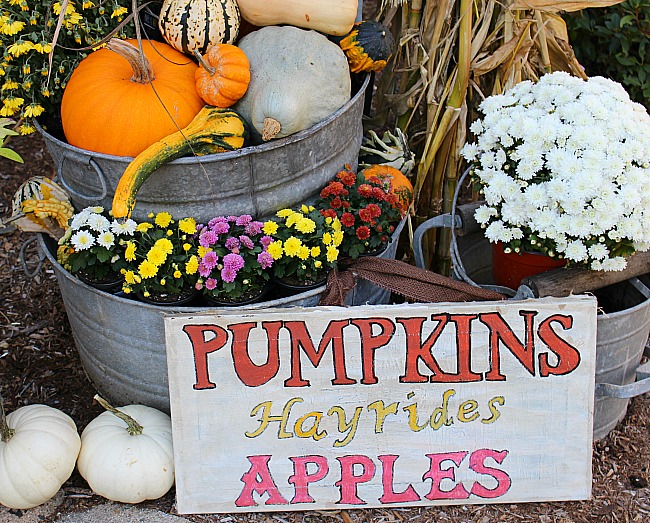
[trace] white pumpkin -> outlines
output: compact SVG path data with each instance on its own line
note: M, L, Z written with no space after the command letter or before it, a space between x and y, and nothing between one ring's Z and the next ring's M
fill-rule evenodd
M247 91L233 108L252 125L251 131L256 141L285 137L310 127L323 120L338 110L350 99L351 85L350 71L347 59L341 48L316 31L299 29L291 26L267 26L246 35L237 45L246 53L250 63L251 78Z
M0 504L15 509L29 509L46 502L52 498L72 474L81 444L75 423L68 415L57 409L44 405L30 405L19 408L5 417L3 409L0 418Z
M110 500L126 503L138 503L148 499L157 499L166 494L174 483L174 467L171 420L168 415L156 409L141 405L129 405L115 409L99 396L94 397L109 412L104 412L90 422L83 431L81 437L81 449L77 463L78 470L94 492Z

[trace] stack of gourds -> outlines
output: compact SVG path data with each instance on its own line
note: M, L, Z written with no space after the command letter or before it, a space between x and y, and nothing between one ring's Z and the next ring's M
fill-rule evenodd
M341 108L350 98L351 82L350 73L381 69L390 55L392 44L390 33L379 23L368 21L355 24L358 0L264 0L163 0L158 26L166 42L111 39L105 48L91 54L75 69L65 89L61 109L63 128L67 141L76 147L104 154L135 157L121 178L114 197L113 212L117 218L130 216L139 186L161 165L181 156L210 154L238 149L247 145L284 137L313 126ZM242 17L253 30L238 40Z

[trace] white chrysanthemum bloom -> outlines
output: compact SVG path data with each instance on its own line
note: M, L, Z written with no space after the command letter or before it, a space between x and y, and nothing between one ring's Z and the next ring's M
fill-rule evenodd
M489 221L491 217L497 216L498 214L497 210L491 207L486 205L482 205L476 209L475 216L477 223L481 224L485 224Z
M113 233L119 236L125 235L132 236L137 228L137 224L133 219L128 219L123 222L115 220L111 223L110 228Z
M90 232L81 230L71 236L70 241L75 251L81 251L89 249L95 244L95 238Z
M110 224L109 220L105 217L99 214L91 214L88 218L87 222L90 228L98 232L102 232L106 231L110 229Z
M73 216L69 226L73 230L77 230L87 224L88 217L92 214L86 211L81 211Z
M108 248L112 247L115 241L115 237L113 233L109 231L104 231L98 235L97 240L97 244L103 247Z
M573 241L569 242L564 251L564 256L568 259L577 262L585 261L588 257L588 253L587 249L583 243L577 239Z
M605 271L621 271L625 269L627 265L625 258L618 256L620 257L607 258L602 261L602 269Z
M608 257L609 251L605 245L599 243L593 245L589 247L588 252L590 257L596 260L602 260Z

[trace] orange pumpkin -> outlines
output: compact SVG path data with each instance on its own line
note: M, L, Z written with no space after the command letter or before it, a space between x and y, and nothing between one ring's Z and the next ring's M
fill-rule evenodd
M152 144L188 125L205 105L196 92L194 76L197 66L184 55L165 43L142 40L144 59L140 54L136 40L111 39L105 49L97 50L82 60L73 73L65 89L61 106L61 118L66 139L71 145L87 150L111 155L135 157Z
M239 48L230 44L217 44L208 48L207 53L203 56L196 50L195 55L199 61L200 67L195 71L196 89L200 97L209 105L221 108L227 108L231 106L244 96L250 82L250 65L246 54Z
M387 179L391 180L391 192L395 194L399 197L399 208L404 214L410 205L413 197L413 186L409 179L399 170L391 166L381 164L377 164L367 167L361 171L365 178L377 177L382 180Z

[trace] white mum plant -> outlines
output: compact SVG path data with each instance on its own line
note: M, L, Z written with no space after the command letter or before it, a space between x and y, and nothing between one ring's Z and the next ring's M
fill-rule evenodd
M565 259L571 264L596 270L613 271L625 269L627 255L650 248L650 117L642 105L632 102L623 87L614 81L600 77L583 80L562 72L543 75L537 83L523 81L504 93L486 98L479 107L484 116L469 127L478 140L463 147L462 154L472 165L472 176L485 198L485 204L478 208L475 215L490 242L501 242L506 252L533 251Z

